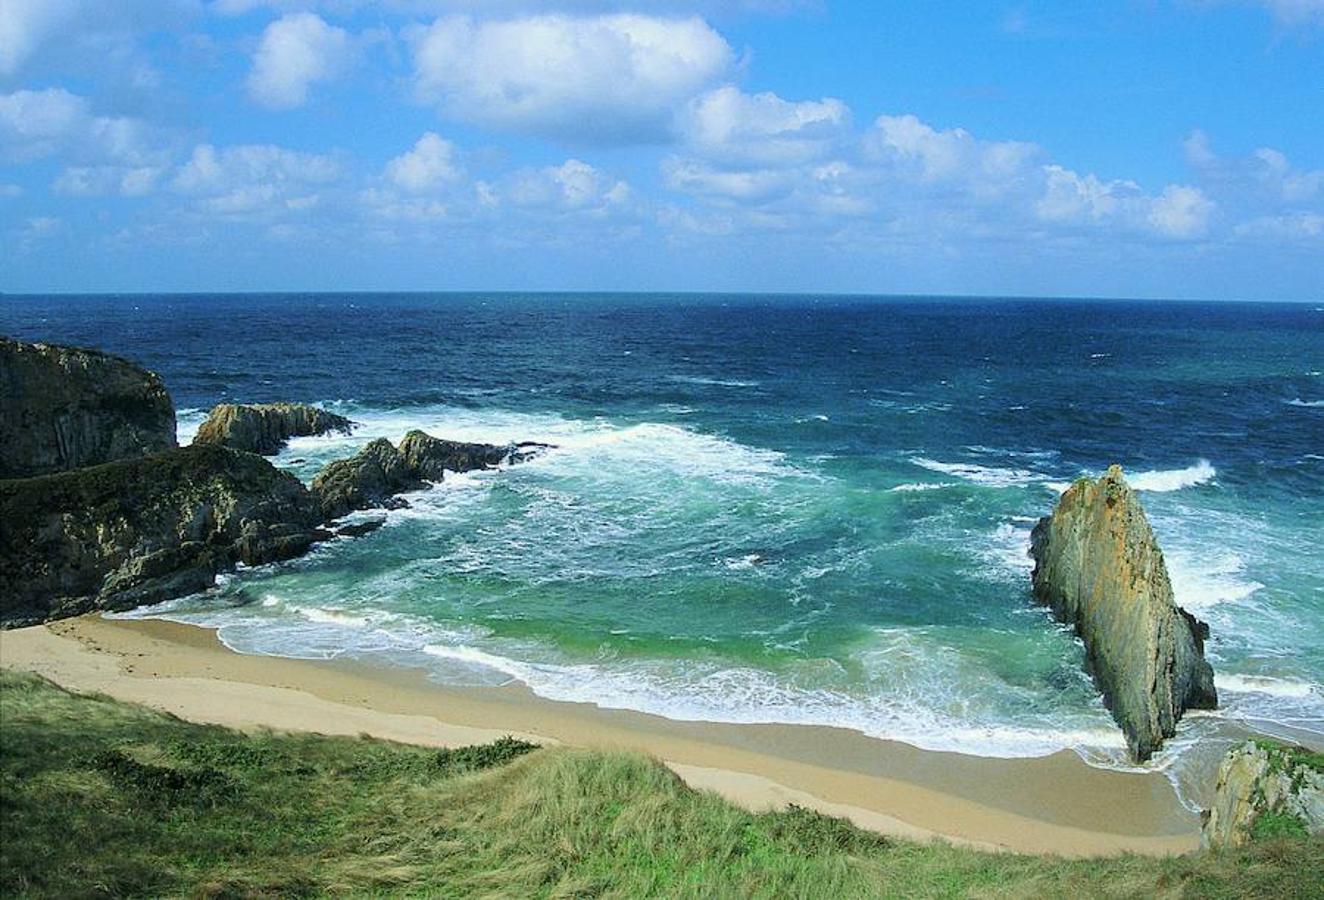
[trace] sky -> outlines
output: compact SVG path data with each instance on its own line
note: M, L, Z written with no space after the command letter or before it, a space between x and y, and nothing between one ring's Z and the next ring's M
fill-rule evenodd
M631 5L595 0L0 0L0 292L428 290L709 291L1131 297L1324 301L1324 0L1126 0L1098 3L796 0L639 0Z

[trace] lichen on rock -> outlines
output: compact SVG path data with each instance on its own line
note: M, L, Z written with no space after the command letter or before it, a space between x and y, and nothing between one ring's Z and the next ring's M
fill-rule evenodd
M1220 763L1212 806L1205 812L1201 840L1204 847L1237 847L1255 839L1285 835L1298 836L1324 833L1324 755L1263 739L1247 741L1231 750Z
M1175 730L1184 710L1214 708L1217 702L1212 670L1202 653L1208 627L1175 604L1165 562L1136 493L1127 485L1119 466L1112 466L1099 480L1080 479L1062 495L1052 515L1041 519L1032 532L1033 588L1037 600L1051 607L1058 619L1073 626L1085 645L1089 668L1137 761L1147 760Z

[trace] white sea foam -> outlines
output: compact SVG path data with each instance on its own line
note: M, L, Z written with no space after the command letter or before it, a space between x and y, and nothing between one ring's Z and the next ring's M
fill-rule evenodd
M1245 577L1245 560L1233 551L1211 551L1205 548L1191 549L1178 545L1170 547L1165 557L1175 599L1178 605L1192 611L1205 610L1216 605L1243 601L1262 588L1263 584Z
M1314 400L1304 400L1298 397L1291 400L1284 401L1287 405L1304 408L1324 408L1324 399Z
M1181 469L1148 471L1129 474L1125 476L1128 483L1136 490L1155 492L1169 492L1210 482L1218 473L1208 460L1200 459L1194 465Z
M889 488L889 492L905 493L930 491L958 487L957 483L951 482L917 482L915 483L905 483Z
M1022 469L985 466L969 463L947 463L924 457L911 457L910 462L925 469L955 476L974 483L992 487L1006 487L1022 485L1043 481L1046 476L1032 471Z
M745 388L758 386L759 382L754 380L726 379L696 376L669 375L668 380L681 383L699 385Z
M1217 673L1215 677L1215 686L1219 692L1266 694L1277 697L1299 699L1303 699L1322 694L1320 686L1305 681L1267 676L1243 675L1228 673Z

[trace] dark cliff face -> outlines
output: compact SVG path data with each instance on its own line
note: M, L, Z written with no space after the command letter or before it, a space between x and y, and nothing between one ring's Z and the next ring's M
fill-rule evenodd
M214 407L196 435L194 443L219 445L264 455L276 455L291 437L317 435L333 432L349 433L353 424L349 419L310 405L294 403L244 405L224 404Z
M294 557L326 534L316 529L321 517L316 501L298 480L258 457L218 447L201 446L176 449L147 457L114 462L63 473L0 482L0 623L11 625L42 621L99 609L127 609L204 589L214 583L214 575L240 561L254 565Z
M1212 671L1202 652L1208 627L1175 605L1164 560L1136 494L1127 485L1118 466L1113 466L1097 481L1082 479L1064 493L1051 516L1041 519L1032 533L1033 585L1036 598L1050 607L1059 619L1074 626L1085 645L1090 669L1137 762L1147 760L1174 731L1185 709L1217 706Z
M159 452L176 446L174 408L168 393L158 376L117 357L91 350L43 344L27 344L0 337L0 479L51 473Z

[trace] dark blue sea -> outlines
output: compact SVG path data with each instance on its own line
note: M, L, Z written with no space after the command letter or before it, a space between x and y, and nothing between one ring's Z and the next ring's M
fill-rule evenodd
M1100 765L1123 765L1121 738L1082 669L1083 649L1030 599L1028 532L1069 481L1119 462L1142 495L1182 605L1209 622L1221 710L1190 716L1155 766L1172 768L1191 748L1215 745L1235 724L1324 740L1324 308L1307 305L1050 300L698 295L284 295L0 296L0 332L16 338L88 345L123 355L162 374L175 400L184 441L215 402L293 400L321 403L361 423L353 436L298 439L274 461L309 480L321 465L381 435L397 440L411 427L459 440L546 440L558 449L509 470L456 476L419 495L370 536L326 545L301 561L239 572L215 590L148 613L212 625L238 651L424 665L446 682L488 684L517 679L542 695L709 721L830 723L927 747L990 755L1037 755L1068 747Z

